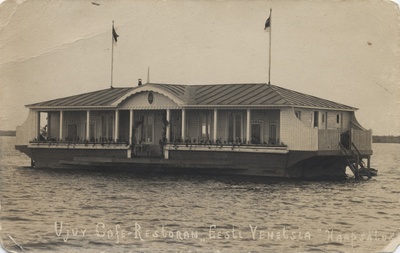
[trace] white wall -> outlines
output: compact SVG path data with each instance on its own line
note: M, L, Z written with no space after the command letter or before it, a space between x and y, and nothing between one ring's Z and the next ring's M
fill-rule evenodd
M301 112L301 116L300 121L307 127L314 127L314 112L317 111L319 112L319 129L342 129L342 131L346 131L350 130L350 124L351 116L353 112L346 111L330 110L318 110L312 109L296 108L293 110ZM322 115L325 115L325 122L322 122ZM337 123L337 115L339 115L339 123Z
M36 136L36 127L38 123L37 120L37 112L31 109L29 109L28 117L25 121L21 126L17 126L16 133L16 145L28 145L29 141L33 140Z
M297 118L294 113L294 108L282 108L280 115L280 132L281 142L287 145L290 150L318 150L318 129L311 128L311 125L306 127L306 124Z

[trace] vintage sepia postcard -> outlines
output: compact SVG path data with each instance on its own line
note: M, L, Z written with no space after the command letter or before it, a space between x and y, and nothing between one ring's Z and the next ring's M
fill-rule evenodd
M0 252L400 252L399 188L400 134L400 11L397 2L372 0L324 1L169 0L165 1L90 0L60 1L6 0L0 3L0 145L1 198L0 203Z

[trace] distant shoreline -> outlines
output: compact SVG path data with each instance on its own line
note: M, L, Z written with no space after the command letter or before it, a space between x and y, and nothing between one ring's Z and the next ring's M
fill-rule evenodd
M373 136L373 143L400 143L400 136Z
M373 143L400 143L400 136L395 136L389 135L391 136L373 136ZM0 136L16 136L16 131L14 130L0 130Z
M14 130L0 130L0 136L16 136L16 131Z

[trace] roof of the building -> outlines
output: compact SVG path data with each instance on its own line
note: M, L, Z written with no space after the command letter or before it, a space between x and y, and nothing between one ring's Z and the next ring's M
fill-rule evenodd
M61 107L59 106L66 107L70 106L72 107L95 106L110 106L115 101L124 95L135 88L131 87L129 88L114 88L104 89L72 96L47 101L28 105L26 106L31 107Z
M145 88L146 90L157 89L158 91L162 90L183 101L186 106L226 106L231 105L242 106L291 106L347 110L356 110L356 108L331 101L273 85L268 85L264 83L256 84L225 84L203 85L186 85L149 83L138 87L124 88L111 88L48 101L29 105L26 106L31 107L83 107L88 106L93 107L100 106L117 106L117 101L125 96L129 96L135 89Z

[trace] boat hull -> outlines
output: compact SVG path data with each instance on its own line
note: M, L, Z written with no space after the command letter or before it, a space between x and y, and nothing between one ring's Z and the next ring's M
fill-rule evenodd
M104 169L113 170L117 170L122 169L137 172L151 172L174 173L197 174L234 175L271 177L292 178L341 178L345 177L346 163L345 157L339 154L328 155L319 153L315 151L290 151L278 153L257 153L234 151L225 151L215 152L205 151L169 150L168 159L160 157L137 157L127 158L127 154L131 151L128 147L121 147L118 149L96 148L98 149L80 149L75 147L61 148L26 147L18 146L17 149L22 151L32 158L36 168Z

